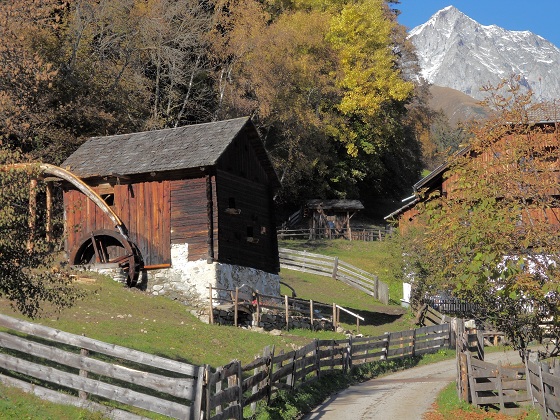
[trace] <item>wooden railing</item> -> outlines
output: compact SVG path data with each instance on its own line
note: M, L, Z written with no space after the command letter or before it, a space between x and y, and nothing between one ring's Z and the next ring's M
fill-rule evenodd
M311 229L307 228L299 229L284 227L285 226L277 228L278 239L282 240L287 239L311 240L322 239L332 239L345 238L350 240L371 242L374 241L384 241L387 235L387 231L384 227L376 228L362 228L342 229L335 231L333 229L325 228L321 228Z
M0 366L2 370L0 381L8 385L23 388L51 401L85 407L123 418L141 418L127 411L109 408L94 401L97 397L179 419L198 419L201 409L204 374L204 368L145 353L5 316L0 314L0 326L27 336L23 337L0 331ZM8 373L17 373L17 379Z
M0 382L22 388L54 402L74 405L102 412L111 417L126 419L143 419L126 408L135 407L179 419L213 419L242 418L244 407L251 407L254 413L257 401L269 402L279 390L291 391L333 370L346 371L354 365L375 361L407 357L432 352L449 347L451 333L449 324L435 326L371 337L351 338L340 340L316 340L297 350L275 354L275 348L266 347L263 353L244 367L238 360L214 369L208 366L196 366L145 353L5 316L0 314L0 326L16 333L0 332ZM97 397L121 404L121 408L112 408L95 401Z
M278 314L284 314L285 323L281 327L287 330L292 327L291 317L296 316L304 316L309 318L312 329L315 329L316 321L327 317L336 329L339 325L341 310L355 319L357 330L359 333L360 320L364 321L363 317L335 303L329 304L300 298L284 296L273 296L260 293L257 291L249 293L239 288L234 289L220 288L209 285L208 289L209 291L209 320L212 325L214 322L214 315L215 303L221 304L226 303L233 305L234 317L233 325L238 327L238 312L240 305L249 306L254 311L253 326L261 326L261 316L263 313L263 309L273 311Z
M449 324L445 324L408 331L389 333L376 337L351 338L342 340L316 340L300 349L285 353L275 354L275 348L265 348L262 356L256 357L254 361L243 367L237 360L208 374L209 381L206 386L208 411L205 415L207 419L241 418L245 406L255 408L254 404L261 400L269 401L280 390L292 391L302 385L318 379L327 372L337 370L345 372L355 365L374 361L389 360L436 352L440 349L449 347L451 333Z
M553 359L549 361L537 362L527 361L526 366L527 390L534 407L536 407L544 419L557 419L560 415L560 366L559 359Z
M335 257L326 256L305 251L298 251L285 248L279 248L280 264L282 268L329 277L340 281L366 293L385 304L389 304L389 290L387 284L379 280L377 276L360 269L350 264L344 262Z

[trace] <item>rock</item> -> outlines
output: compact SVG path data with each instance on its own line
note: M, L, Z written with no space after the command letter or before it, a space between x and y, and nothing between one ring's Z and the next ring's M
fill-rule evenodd
M275 336L280 336L282 335L282 331L277 329L274 329L270 331L269 334Z

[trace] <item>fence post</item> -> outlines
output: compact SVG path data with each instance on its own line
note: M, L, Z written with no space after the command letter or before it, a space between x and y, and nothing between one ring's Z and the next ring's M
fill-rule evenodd
M313 300L310 300L310 317L311 331L314 331L314 315Z
M87 400L88 398L88 393L84 391L79 391L79 398L83 400ZM89 351L86 349L82 348L81 350L80 348L80 356L85 357L89 356ZM79 372L79 376L87 378L88 377L88 373L85 369L80 369ZM83 337L86 334L82 334Z
M352 359L353 347L352 349L353 344L352 340L352 336L349 337L348 352L348 356L347 360L348 366L348 370L351 370L352 368Z
M338 257L335 257L334 263L333 265L332 278L336 280L337 279L338 263Z
M234 326L237 327L238 325L238 295L239 287L236 287L235 291L234 308Z
M256 305L257 323L256 327L260 327L261 322L260 321L261 316L260 305L260 297L259 292L257 289L255 297L256 299Z
M289 309L288 296L286 295L284 295L285 299L285 314L286 326L286 330L289 330Z
M239 407L240 407L238 415L238 419L241 420L243 419L243 410L244 406L243 397L243 383L242 366L240 361L237 361L237 375L236 381L237 379L238 393Z
M320 364L319 349L319 344L318 339L314 339L315 346L314 349L315 362L316 376L318 379L320 376L320 368L321 368Z
M388 356L389 343L390 337L390 333L386 332L384 333L385 337L384 339L383 337L383 346L382 350L383 354L380 356L380 360L387 360Z
M546 396L549 392L548 387L549 386L545 384L542 373L545 372L545 373L549 373L549 368L547 363L543 362L539 362L539 375L541 383L542 390L543 408L544 417L548 419L550 414L552 416L549 418L555 418L554 413L549 411L548 406L547 408Z
M213 284L209 283L209 316L210 324L214 324L213 309L213 294L212 285Z
M265 349L265 355L267 355L268 359L267 365L268 367L268 374L266 379L267 393L267 405L271 404L270 403L271 396L272 392L272 376L274 368L273 362L275 351L275 347L273 344L271 352L269 347L267 346Z
M336 331L337 327L337 321L336 317L337 313L336 303L333 303L333 313L332 317L334 330Z
M209 368L209 365L199 366L197 376L195 393L195 397L193 403L193 407L191 419L194 420L203 420L205 417L205 407L203 407L203 403L205 403L207 399L205 393L209 392L207 385L207 372Z

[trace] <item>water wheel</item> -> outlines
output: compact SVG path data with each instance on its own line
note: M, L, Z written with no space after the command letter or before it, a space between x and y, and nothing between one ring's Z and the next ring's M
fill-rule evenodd
M115 263L119 265L127 275L127 285L132 287L136 285L138 280L139 274L143 266L141 254L135 244L131 242L119 232L108 230L97 230L92 232L81 240L75 248L70 257L70 263L73 265L85 265L99 263Z

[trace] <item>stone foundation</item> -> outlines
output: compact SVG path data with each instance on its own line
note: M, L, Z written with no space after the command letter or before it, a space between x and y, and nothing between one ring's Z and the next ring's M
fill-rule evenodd
M254 327L261 327L266 331L286 329L286 319L284 313L275 312L261 313L260 323L258 322L256 313L241 307L238 311L238 326L247 328ZM333 331L334 327L331 321L327 319L314 319L312 327L310 317L300 316L289 316L289 323L288 328L308 329L319 330ZM220 325L234 325L234 310L231 305L223 305L220 307L215 307L213 310L214 323ZM203 319L207 319L206 315Z
M209 285L215 288L222 288L234 290L237 286L247 291L257 290L262 294L273 296L280 296L280 275L265 272L253 268L214 262L208 264L205 260L193 261L188 261L188 244L173 244L171 250L171 267L153 270L144 270L138 281L139 286L155 296L165 296L192 305L208 305ZM84 269L100 272L110 276L117 280L126 283L126 277L117 264L94 264ZM214 291L214 297L230 298L226 292Z

